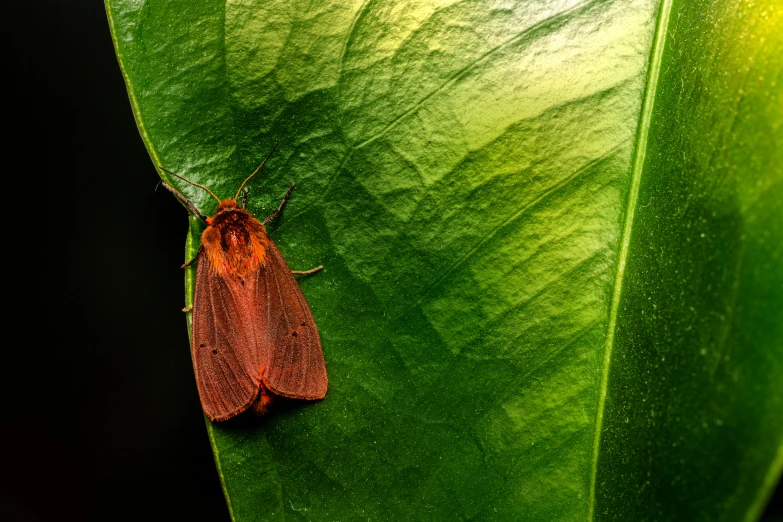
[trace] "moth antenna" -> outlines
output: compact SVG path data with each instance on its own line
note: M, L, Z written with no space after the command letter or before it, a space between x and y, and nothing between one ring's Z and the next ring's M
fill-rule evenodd
M204 190L208 193L220 204L220 199L209 189L205 186L194 182L161 166L159 166L160 169L190 184L200 188Z
M240 193L248 181L259 172L264 165L275 151L278 145L279 144L275 143L274 147L263 161L255 171L247 178L245 180L240 186L235 196L234 201L238 198Z

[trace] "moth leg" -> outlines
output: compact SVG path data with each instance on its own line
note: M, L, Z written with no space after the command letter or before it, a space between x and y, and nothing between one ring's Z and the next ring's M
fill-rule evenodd
M246 186L243 191L241 203L241 207L242 209L246 209L247 200L248 198L249 190Z
M189 306L182 309L182 312L187 313L192 311L193 310L193 306Z
M185 204L190 211L204 221L206 221L207 217L201 213L196 207L194 203L189 200L182 194L164 181L161 181L162 186L173 194L184 204ZM171 172L169 170L163 169L167 172Z
M197 261L203 249L203 244L199 249L195 257L189 261L183 264L180 268L184 268L183 269L188 267Z
M323 269L323 265L320 265L312 269L305 271L292 271L293 274L300 275L308 275L316 272Z
M261 381L260 389L260 393L255 401L252 406L253 412L257 415L262 415L266 414L269 410L269 408L274 399L274 395Z
M265 225L275 218L276 218L289 198L292 192L295 187L295 183L292 183L290 187L284 197L277 209L262 222L262 225Z

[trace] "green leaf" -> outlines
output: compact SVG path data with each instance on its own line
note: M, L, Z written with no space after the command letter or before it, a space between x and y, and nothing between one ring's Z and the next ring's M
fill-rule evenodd
M261 218L272 211L293 180L298 188L270 232L294 271L324 264L324 272L300 280L322 336L331 388L323 402L285 401L268 415L207 424L230 511L235 520L756 520L783 467L783 56L782 10L773 0L670 2L641 1L483 2L342 2L106 0L111 29L140 131L154 162L229 197L277 142L280 148L251 185L249 208ZM206 193L161 173L209 215L216 205ZM196 254L202 224L193 217L185 257ZM188 302L193 290L193 271L186 277Z

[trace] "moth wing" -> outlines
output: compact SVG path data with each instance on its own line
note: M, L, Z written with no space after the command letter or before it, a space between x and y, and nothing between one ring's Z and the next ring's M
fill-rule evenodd
M254 401L259 393L261 378L260 365L256 345L257 333L253 330L254 322L252 303L245 283L236 277L218 275L212 269L207 255L202 251L198 259L194 297L192 353L197 385L203 409L210 419L219 421L230 418L247 409Z
M256 315L258 328L263 334L259 339L259 356L261 361L263 382L273 393L285 397L311 400L324 398L328 383L320 337L309 307L301 290L289 267L274 243L268 240L264 265L258 270L255 287Z

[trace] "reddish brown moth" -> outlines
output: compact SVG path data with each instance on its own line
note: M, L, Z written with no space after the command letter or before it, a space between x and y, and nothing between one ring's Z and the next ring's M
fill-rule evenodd
M263 166L272 154L273 149L262 163L240 186L234 198L221 200L205 186L195 183L161 167L165 171L208 192L219 204L213 217L204 216L191 201L164 181L164 186L208 225L201 235L201 246L195 258L182 266L197 262L192 321L192 356L199 395L204 412L212 421L224 421L250 408L258 415L266 413L275 396L309 400L323 399L327 390L327 376L319 334L308 305L293 274L309 274L323 267L304 272L292 272L273 241L266 233L265 225L279 214L294 188L293 182L276 211L260 223L246 208L247 190L239 204L237 200L245 185Z

